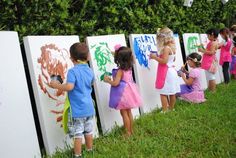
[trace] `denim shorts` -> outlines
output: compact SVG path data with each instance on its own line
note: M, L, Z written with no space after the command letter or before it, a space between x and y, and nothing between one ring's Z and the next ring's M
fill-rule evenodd
M73 118L72 121L68 121L69 136L75 138L82 138L84 134L85 135L89 135L93 134L93 116L88 116L90 117L77 118Z

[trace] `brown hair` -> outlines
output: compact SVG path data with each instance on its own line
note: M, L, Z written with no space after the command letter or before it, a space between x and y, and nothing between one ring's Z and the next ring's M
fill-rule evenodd
M132 68L133 62L133 57L131 49L127 47L121 46L123 47L121 47L117 50L115 52L114 57L114 61L120 69L124 70L128 70Z
M200 67L201 65L201 59L202 59L201 55L195 52L191 53L191 54L187 56L187 60L190 60L194 62L196 66L196 67Z
M77 42L78 43L74 43L70 48L70 55L73 60L78 61L76 60L86 61L88 58L88 53L89 51L87 45L85 43L81 43Z

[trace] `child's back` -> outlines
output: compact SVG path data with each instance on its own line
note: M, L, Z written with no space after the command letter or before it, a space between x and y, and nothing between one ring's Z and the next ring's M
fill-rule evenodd
M94 75L92 71L89 67L88 64L78 64L76 65L68 71L68 75L67 82L70 83L74 83L74 88L73 90L68 92L68 95L70 99L70 102L72 110L72 116L73 118L86 117L94 115L94 108L92 99L91 95L92 89L92 83L94 79Z

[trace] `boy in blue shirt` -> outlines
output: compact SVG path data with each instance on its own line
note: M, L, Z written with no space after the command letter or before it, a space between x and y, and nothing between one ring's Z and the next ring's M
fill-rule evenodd
M76 158L81 157L82 138L84 134L86 147L88 151L92 151L93 139L93 117L95 114L92 97L91 94L92 90L92 86L94 79L94 75L91 69L87 64L88 58L88 53L89 51L87 45L84 43L74 43L70 48L70 53L71 59L75 67L69 69L67 76L67 83L62 84L58 81L52 80L49 86L53 88L65 91L68 91L68 95L71 107L73 129L70 134L72 134L74 138L74 154Z

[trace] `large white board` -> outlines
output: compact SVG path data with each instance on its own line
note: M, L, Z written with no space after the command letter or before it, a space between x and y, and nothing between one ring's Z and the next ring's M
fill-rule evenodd
M64 149L65 145L72 143L68 136L64 134L61 121L66 92L62 92L51 88L46 84L50 82L50 77L52 74L59 75L62 77L64 84L66 81L67 71L74 65L70 59L69 49L72 44L79 41L79 36L28 36L24 38L24 42L27 58L28 63L30 71L31 80L32 84L38 112L43 136L44 143L47 153L50 154L54 153L57 148ZM95 136L97 133L97 127L95 130Z
M198 54L202 55L202 53L198 52L198 49L196 45L200 45L201 41L200 42L200 37L198 33L184 33L183 36L184 45L185 51L185 55L187 56L192 53L195 52L200 53ZM201 74L200 81L201 87L204 91L207 87L207 83L205 71L202 68L201 70Z
M158 62L149 59L150 51L157 51L156 39L156 35L154 34L131 34L129 37L130 44L134 55L136 60L135 59L136 64L134 65L135 77L138 85L139 85L142 97L143 97L144 106L140 108L143 113L151 112L153 109L161 107L160 95L155 87L155 83L157 67L158 67ZM178 34L174 34L177 51L176 49L176 60L175 62L176 70L180 69L183 64L183 62L181 50L179 40ZM180 77L178 82L183 83L183 81Z
M19 157L26 158L41 157L37 135L33 116L29 94L27 84L23 62L20 47L18 36L17 32L9 31L0 31L0 47L1 51L0 56L0 70L1 74L0 81L0 127L1 131L0 138L0 157L5 158L12 158Z
M119 111L109 108L108 103L109 105L109 99L110 85L100 80L101 76L106 72L111 72L113 68L116 68L116 64L114 62L114 58L111 52L114 51L114 46L118 44L122 46L126 46L126 42L125 39L124 34L117 34L119 35L115 35L95 36L87 37L87 43L89 47L91 57L90 64L94 72L95 76L96 77L94 86L97 104L102 130L104 134L110 131L116 125L122 125L122 119ZM139 109L137 108L138 109L133 109L132 111L134 118L138 116L139 116Z
M155 87L155 85L156 73L158 64L157 62L153 60L149 60L149 57L150 51L157 51L156 38L155 34L131 34L129 37L130 45L134 55L135 59L135 63L134 67L135 77L137 83L140 88L140 92L143 100L143 106L140 108L142 113L145 113L150 112L155 109L161 107L160 95Z

